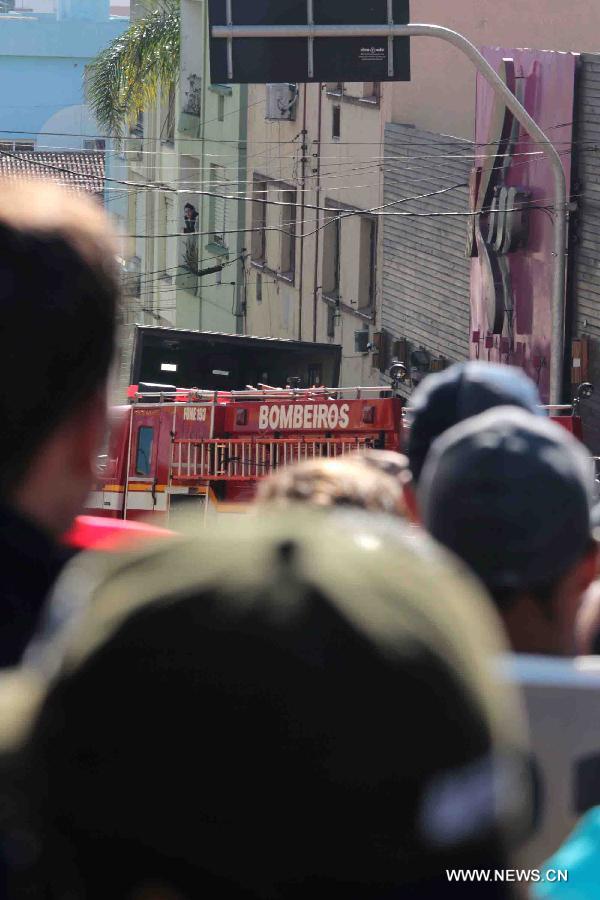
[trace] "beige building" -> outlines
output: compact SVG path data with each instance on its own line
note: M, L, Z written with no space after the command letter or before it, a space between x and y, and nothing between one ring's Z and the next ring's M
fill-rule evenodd
M300 85L297 96L289 98L291 120L277 117L277 107L272 95L282 86L254 86L249 90L248 161L250 185L254 199L250 221L246 329L250 333L342 344L342 384L368 384L378 379L377 358L372 349L380 299L378 241L379 219L373 212L382 204L382 128L390 116L391 91L382 92L378 83Z
M252 85L248 95L248 188L255 200L249 221L245 327L247 333L340 343L343 349L341 382L345 385L379 383L385 354L380 352L384 220L376 214L383 203L383 179L385 166L384 137L386 124L392 122L443 135L473 138L476 74L470 62L455 48L431 37L412 40L412 82L389 84L360 83L300 85L296 95L285 86ZM440 24L464 33L475 45L587 51L595 48L600 38L600 5L594 0L580 0L567 8L561 0L531 0L527 3L509 2L501 5L491 0L412 0L411 21ZM464 299L467 323L469 294Z

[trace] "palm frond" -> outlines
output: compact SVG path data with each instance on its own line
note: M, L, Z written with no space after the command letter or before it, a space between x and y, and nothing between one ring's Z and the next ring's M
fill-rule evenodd
M118 137L122 135L125 126L135 121L142 110L156 101L161 86L167 87L177 82L179 70L180 44L180 0L160 0L159 5L148 11L144 17L132 23L127 30L98 55L87 69L87 94L88 102L99 124L107 133Z

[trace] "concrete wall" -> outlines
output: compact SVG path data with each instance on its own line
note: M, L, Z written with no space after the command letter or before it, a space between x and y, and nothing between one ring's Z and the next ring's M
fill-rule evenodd
M494 0L411 0L411 21L443 25L463 33L477 46L496 46L596 52L600 41L600 4L595 0L582 0L570 5L561 0L503 0L502 4ZM411 124L433 131L472 138L474 131L475 73L471 63L454 48L436 39L416 37L412 43L412 80L410 84L396 85L393 90L393 122Z
M365 210L380 207L383 201L383 125L391 114L391 93L377 101L359 99L364 86L347 83L342 97L318 85L301 86L295 122L266 120L266 86L252 86L249 93L248 140L249 177L265 177L275 182L298 186L298 204L296 227L296 266L293 280L287 279L275 270L269 259L266 267L250 262L248 280L247 332L254 334L338 343L342 345L341 383L345 385L378 383L379 371L374 366L373 353L355 352L355 331L369 330L370 339L378 327L381 299L382 242L378 240L372 274L374 284L372 304L365 308L360 305L361 274L358 269L360 231L358 218L348 217L341 222L339 303L327 297L327 271L331 264L330 226L324 223L334 214L324 209L342 207ZM333 109L340 106L340 137L333 136ZM262 301L257 291L257 282L262 282ZM252 237L250 233L246 241L250 248ZM270 217L276 208L268 206Z

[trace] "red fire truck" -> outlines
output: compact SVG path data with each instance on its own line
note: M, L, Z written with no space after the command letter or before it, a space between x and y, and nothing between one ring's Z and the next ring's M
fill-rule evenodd
M161 385L138 385L129 388L130 405L116 408L106 451L100 459L98 480L88 501L88 512L113 518L146 519L160 525L166 524L172 511L191 506L203 511L234 512L254 496L258 480L283 467L303 459L338 457L370 447L401 451L405 431L403 401L395 396L393 387L289 389L267 388L238 391L205 391L194 389L161 389ZM548 409L550 416L580 438L581 422L576 405L569 405Z
M259 479L297 460L341 456L368 448L401 449L402 402L390 387L285 389L263 387L258 390L226 391L205 391L194 389L160 390L160 386L140 385L129 389L131 405L114 410L114 422L105 452L101 456L98 480L88 502L88 512L109 517L132 519L149 518L157 524L165 524L174 509L193 504L198 508L237 511L239 504L252 498Z

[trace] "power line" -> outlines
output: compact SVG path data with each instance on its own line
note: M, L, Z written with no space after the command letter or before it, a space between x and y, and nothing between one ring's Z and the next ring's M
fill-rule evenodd
M117 137L113 135L93 134L70 132L31 131L8 129L0 129L0 134L14 134L40 136L81 137L89 139L111 140L140 140L140 135L133 135ZM463 143L470 147L496 146L497 141L481 142L466 138L461 138L449 135L440 135L438 141L416 142L411 140L402 142L395 141L396 144L410 146L425 146L429 148L436 143L441 146L450 146L455 147L457 143ZM219 138L195 138L183 137L185 143L213 141L217 143L229 143L262 144L275 146L294 144L298 138L283 140L243 140ZM346 141L336 140L319 142L321 146L380 146L385 143L385 137L377 141ZM526 135L515 142L516 146L523 143L546 145L549 143L556 144L562 143L572 145L587 142L582 139L574 140L539 141ZM549 131L573 125L572 121L543 127L545 131ZM262 99L247 107L267 102ZM241 107L226 115L242 111ZM161 140L157 138L142 138L146 140ZM214 118L210 123L219 120Z
M189 265L181 264L177 266L151 272L141 272L139 276L134 273L123 273L130 276L132 280L140 278L139 285L157 286L161 284L161 275L163 276L170 272L174 271L173 275L168 277L176 278L178 274L184 275L188 274L200 278L207 274L210 274L218 268L210 266L208 271L204 271L200 270L196 271L190 270ZM223 270L229 266L241 261L243 257L237 256L235 258L219 265L218 269ZM175 284L169 288L163 280L164 287L161 287L162 292L166 292L178 289ZM210 260L198 260L198 267L201 263ZM203 287L210 286L202 284ZM154 275L158 277L149 277Z
M28 156L27 161L32 164L45 169L71 175L83 179L93 178L106 182L122 185L140 191L158 191L166 193L179 194L215 196L233 200L243 200L249 202L264 202L275 203L279 201L265 201L255 198L226 196L205 191L170 187L161 182L151 181L142 183L106 176L93 175L55 164L33 159ZM19 153L11 152L0 148L0 154L20 161L24 157ZM536 153L527 155L527 161L538 161L529 159L532 155L542 160L543 155ZM412 161L420 161L429 157L405 157ZM503 155L507 156L511 154L494 154L487 158L496 158ZM321 173L321 177L325 177L330 173ZM589 148L598 151L599 147ZM401 156L395 159L403 159ZM316 177L316 172L313 176L307 177Z

